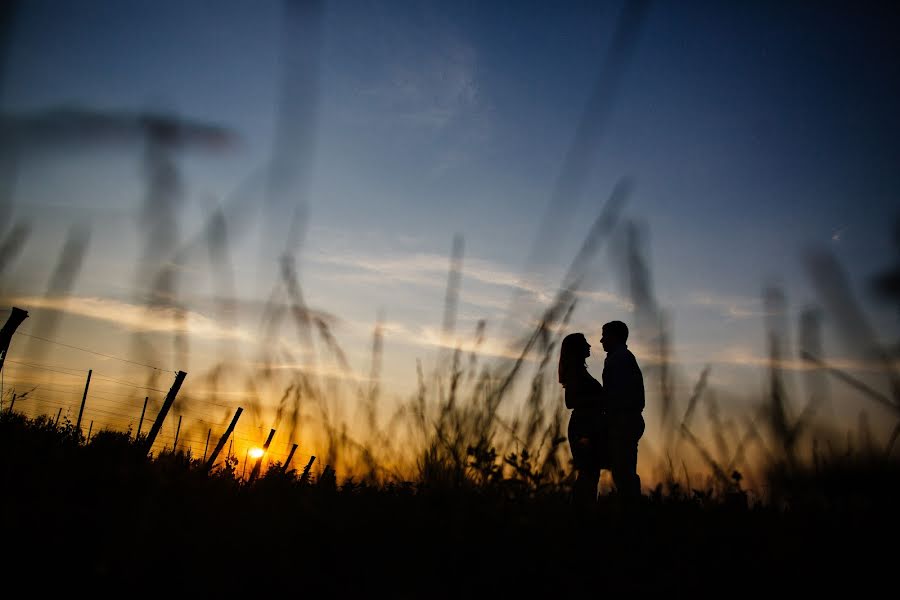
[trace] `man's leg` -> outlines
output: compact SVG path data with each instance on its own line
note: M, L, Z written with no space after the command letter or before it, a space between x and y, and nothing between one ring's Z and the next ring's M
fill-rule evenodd
M617 490L620 495L627 498L635 498L641 496L640 485L640 479L636 472L638 444L644 430L643 418L639 416L628 415L617 418L611 429L611 472Z

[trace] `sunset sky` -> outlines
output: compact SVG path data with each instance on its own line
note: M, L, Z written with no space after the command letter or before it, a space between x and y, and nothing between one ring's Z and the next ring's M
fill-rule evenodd
M14 304L32 313L20 330L105 354L188 374L185 391L227 352L257 360L264 306L279 276L277 260L297 222L294 252L305 301L327 321L361 382L369 375L373 328L380 318L384 328L383 394L396 404L416 391L416 358L432 369L443 345L471 347L479 319L487 322L482 352L500 357L517 350L511 343L547 307L590 227L621 177L633 184L616 230L592 262L569 330L584 332L595 348L587 366L598 378L603 366L599 326L612 319L634 323L634 300L622 270L622 236L631 222L643 234L656 302L669 319L682 402L705 364L720 400L738 404L765 393L766 313L762 298L767 285L785 289L789 366L801 367L796 345L799 312L822 301L804 261L812 250L832 252L884 346L898 343L898 307L875 297L870 280L898 263L893 231L900 212L900 18L877 3L765 3L652 2L640 13L615 70L605 67L624 8L621 2L328 2L290 22L282 2L225 0L185 2L97 0L75 3L28 0L13 11L0 79L0 108L4 117L1 160L7 201L0 237L18 223L30 223L30 237L0 273L4 308ZM148 176L145 140L137 135L95 135L57 125L43 129L31 125L58 109L125 116L153 112L227 130L229 143L193 146L171 153L178 187L162 225L147 213ZM147 368L16 336L9 356L145 384ZM170 331L180 327L164 311L146 312L150 273L173 262L177 276L170 291L187 310L187 356L180 358ZM887 394L887 378L840 334L839 318L824 308L824 355ZM444 301L454 235L464 239L458 316L453 339L442 339ZM839 428L865 408L877 426L881 409L830 382ZM227 237L217 263L196 243L217 207L223 207ZM54 274L67 237L85 250L64 295ZM585 127L585 107L598 92L609 104ZM577 185L563 178L580 158L586 170ZM278 336L287 347L299 343L287 320ZM653 362L636 333L635 349L641 365ZM648 433L655 419L653 389L648 393ZM794 390L798 408L805 395L799 377ZM589 152L577 143L579 132L590 137ZM132 336L137 331L149 345L140 351ZM217 299L233 301L226 315ZM278 138L296 132L303 140Z

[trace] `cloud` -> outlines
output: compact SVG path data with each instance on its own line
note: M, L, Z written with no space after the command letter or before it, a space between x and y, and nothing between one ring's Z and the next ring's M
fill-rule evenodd
M286 311L293 310L293 305L287 302L280 302L269 300L232 296L212 295L214 296L189 296L183 297L186 303L197 308L201 312L212 313L219 312L230 319L239 315L255 315L270 310ZM335 327L341 323L341 319L332 313L306 306L303 311L308 318L320 320L330 326Z
M476 321L480 319L504 319L512 307L512 292L518 292L529 299L532 310L511 316L518 326L531 330L539 324L541 306L549 306L559 292L546 275L532 275L526 280L504 266L485 259L466 257L463 262L459 318L463 321ZM426 253L413 253L406 255L369 255L344 253L319 255L314 261L329 267L324 277L352 283L381 286L402 283L425 288L441 294L446 288L450 262L448 256ZM625 298L607 290L576 290L581 307L613 306L617 311L633 312L633 304ZM510 357L510 351L495 348L488 353L498 356Z
M133 331L169 333L189 333L194 336L212 339L231 339L245 341L254 341L255 337L238 327L226 327L198 312L187 310L179 311L170 307L149 307L107 298L74 296L52 297L27 296L14 299L15 304L32 308L41 308L109 322Z
M385 14L378 14L379 26L360 33L361 39L369 39L369 52L359 60L366 67L346 82L349 94L341 97L340 107L345 121L377 133L377 139L390 138L396 150L416 148L416 156L425 177L444 178L447 173L477 161L478 152L488 147L492 136L493 108L480 83L482 67L478 51L467 35L437 11L422 19L397 14L390 8Z
M305 373L307 375L328 378L332 378L344 381L352 381L358 383L367 383L373 380L368 376L343 369L340 366L328 364L317 364L313 365L297 362L289 362L261 363L257 362L249 365L260 369L264 368L268 369L284 371L297 371Z
M322 264L340 267L348 271L342 273L332 272L328 273L329 278L365 283L401 282L442 291L446 286L450 266L448 257L436 254L416 253L404 256L376 256L350 254L321 256L313 260ZM482 259L464 258L462 274L463 280L460 299L461 303L493 309L507 308L509 299L499 294L517 289L526 293L540 302L549 303L552 299L554 292L548 284L535 280L527 281L503 267ZM496 289L471 288L473 281Z
M454 350L458 348L464 353L469 353L473 352L481 356L517 359L521 351L515 348L516 341L511 339L501 339L487 335L479 345L472 335L458 333L448 339L444 334L441 328L429 326L412 326L396 321L385 321L380 324L385 343L399 343L421 348L422 347L440 348ZM364 332L371 332L372 323L350 322L350 327L357 331Z
M510 359L518 359L521 354L521 349L515 347L514 341L488 337L479 344L473 339L469 338L461 339L446 339L441 330L433 327L426 327L421 329L416 339L420 344L453 350L458 349L465 354L472 353L482 356Z
M399 123L435 131L441 130L479 106L480 92L476 81L477 55L473 46L462 39L442 30L429 40L420 40L421 44L397 48L383 70L376 74L370 83L359 89L358 93L364 98L368 108L390 116Z
M333 278L346 279L368 283L387 280L410 283L431 287L440 287L446 284L446 274L449 269L449 261L447 257L427 254L416 254L403 257L377 257L358 254L348 254L342 255L331 254L313 258L313 262L345 268L354 271L350 273L330 273Z
M442 288L446 286L449 261L448 256L426 253L416 253L403 256L375 256L361 254L325 255L313 258L314 262L342 267L356 271L355 273L333 274L334 277L366 282L390 280L411 283L429 287ZM484 259L466 257L463 261L463 294L466 295L465 280L474 280L480 283L529 293L537 302L550 303L554 298L558 289L549 282L546 276L533 276L525 278L503 266ZM580 297L595 302L615 304L628 310L633 310L632 304L622 297L605 290L580 290L575 293Z
M824 368L812 362L798 358L789 358L778 360L773 363L769 357L756 354L751 350L743 347L730 347L721 352L717 357L710 362L737 366L758 367L763 367L767 368L773 365L779 369L798 372L816 370ZM851 371L878 374L882 374L887 372L885 365L877 361L863 361L839 357L825 360L828 367L844 371ZM891 368L895 370L900 368L900 361L895 361Z
M692 295L689 301L692 305L708 307L718 310L724 316L734 319L741 319L763 317L769 314L762 308L762 300L758 298L752 298L720 296L713 294L702 292Z
M627 312L634 312L635 308L634 303L627 299L614 293L607 291L578 290L575 294L579 299L585 299L589 301L604 304L611 304L618 308Z

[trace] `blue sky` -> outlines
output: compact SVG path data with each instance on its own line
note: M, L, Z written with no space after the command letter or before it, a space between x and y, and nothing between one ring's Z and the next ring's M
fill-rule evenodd
M830 249L847 270L885 342L897 342L897 309L871 299L867 278L897 261L890 230L900 211L900 86L896 11L847 3L650 3L605 120L580 193L554 208L554 237L533 258L548 205L623 9L620 2L529 3L525 2L326 2L322 15L311 156L290 196L267 202L259 177L272 153L282 78L282 7L280 2L31 2L20 2L8 47L0 100L4 113L29 114L61 106L120 111L162 111L231 129L240 142L221 153L185 152L177 157L184 193L177 209L180 237L199 231L216 203L227 204L241 185L250 190L244 211L228 224L236 294L246 301L263 301L270 290L294 198L306 202L310 213L298 262L309 305L333 315L354 368L366 373L372 325L381 313L387 322L385 376L401 396L415 388L414 358L434 358L433 337L439 332L451 241L458 232L466 240L458 331L467 336L482 317L497 336L517 280L529 272L545 295L531 296L533 312L552 292L616 181L627 175L635 184L624 215L646 231L657 300L671 317L677 355L689 381L710 361L721 385L754 393L762 380L756 360L766 356L761 291L771 281L785 286L791 315L817 300L803 266L803 253L813 245ZM27 146L18 163L13 218L32 221L33 233L3 292L18 298L42 294L66 231L73 223L91 227L86 264L71 293L79 297L133 303L136 291L135 265L141 256L139 211L144 192L140 144L96 145L76 143L70 148ZM572 324L597 340L603 321L630 318L628 291L616 273L614 244L597 259L591 293ZM208 298L218 292L203 255L190 258L178 290L197 315L217 322ZM130 326L123 319L96 343L114 348ZM827 354L844 360L852 356L829 329ZM240 323L252 339L257 325L252 314ZM594 356L588 366L599 375L602 357ZM196 352L198 368L215 353ZM194 348L209 342L198 332Z

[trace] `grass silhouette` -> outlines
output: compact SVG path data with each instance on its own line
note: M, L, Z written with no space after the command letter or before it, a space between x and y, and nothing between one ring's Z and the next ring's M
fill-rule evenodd
M453 463L436 475L424 469L419 480L376 484L348 479L339 484L330 476L308 477L293 469L270 468L252 483L237 477L234 458L210 473L188 452L167 452L148 458L130 433L100 431L87 443L71 423L4 413L0 426L3 461L2 529L7 582L31 573L76 580L101 593L124 589L209 594L270 589L342 596L357 593L386 593L401 597L559 593L588 593L598 585L610 591L691 594L733 588L755 592L875 589L888 575L891 558L874 539L874 530L889 541L897 532L896 498L899 464L896 459L859 453L820 457L813 466L799 470L771 470L768 481L791 500L785 504L735 502L738 479L729 495L711 489L656 488L641 505L622 505L614 495L601 496L595 511L574 511L565 486L544 486L526 456L506 457L516 475L504 478L497 470L493 451L470 453L464 484L446 480L447 473L456 474Z

